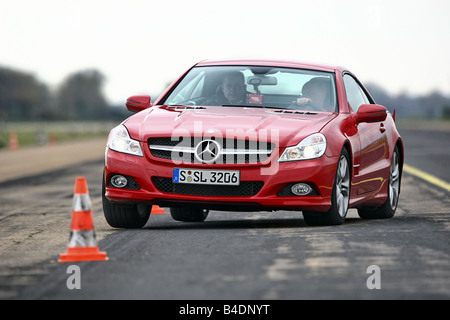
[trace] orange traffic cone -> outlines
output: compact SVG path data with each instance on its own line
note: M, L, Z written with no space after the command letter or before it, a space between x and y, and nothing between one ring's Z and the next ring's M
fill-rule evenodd
M9 150L11 151L15 151L19 149L19 144L18 137L16 132L10 132L9 135Z
M151 214L164 214L165 212L165 210L157 205L153 205L152 207Z
M57 145L58 144L58 140L56 136L53 134L51 134L49 140L50 145L53 146Z
M59 262L87 261L96 260L108 260L105 252L100 252L97 244L95 232L93 224L93 219L91 210L91 206L86 179L83 177L77 177L75 183L73 205L71 229L69 242L67 252L60 254Z

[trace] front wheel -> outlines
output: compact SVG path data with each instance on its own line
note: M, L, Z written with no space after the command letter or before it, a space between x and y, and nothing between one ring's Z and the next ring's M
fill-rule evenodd
M102 202L104 215L107 222L111 227L120 228L142 228L147 222L150 216L152 206L145 204L117 204L109 201L105 196L105 179L103 174L102 189Z
M349 208L350 190L350 158L346 149L344 148L340 155L336 171L331 198L332 206L326 213L310 212L303 212L303 216L306 223L311 226L328 225L339 225L344 222Z
M358 214L361 218L366 219L384 219L393 217L397 208L400 190L400 179L401 175L400 166L400 154L397 146L393 154L389 173L388 196L386 201L381 207L375 208L358 208Z

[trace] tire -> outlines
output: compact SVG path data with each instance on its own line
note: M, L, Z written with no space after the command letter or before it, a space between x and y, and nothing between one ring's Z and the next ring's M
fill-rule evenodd
M349 205L351 180L350 165L350 157L345 147L341 152L338 163L332 190L331 200L332 206L326 213L310 212L303 212L303 216L306 223L311 226L338 225L344 223L348 211Z
M383 205L379 207L371 208L358 208L358 214L361 218L366 219L381 219L392 218L395 214L397 208L399 196L400 178L400 166L401 160L399 151L396 145L392 158L391 164L389 170L389 174L388 195L387 199Z
M186 222L203 222L207 217L209 213L209 210L205 209L193 208L180 208L176 207L174 208L170 208L170 213L173 219L177 221Z
M145 204L117 204L109 201L105 196L105 178L103 174L102 189L102 198L103 210L105 218L107 222L111 227L118 228L142 228L147 222L150 216L152 206Z

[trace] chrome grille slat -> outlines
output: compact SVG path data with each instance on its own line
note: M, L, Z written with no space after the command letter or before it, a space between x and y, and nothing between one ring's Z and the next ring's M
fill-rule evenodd
M152 150L157 150L173 152L182 152L193 153L195 152L195 148L189 147L166 146L156 145L151 145L148 147ZM261 150L255 149L244 150L234 149L222 149L221 152L223 154L251 154L255 155L262 154L260 155L267 154L268 154L272 152L272 150L266 149Z

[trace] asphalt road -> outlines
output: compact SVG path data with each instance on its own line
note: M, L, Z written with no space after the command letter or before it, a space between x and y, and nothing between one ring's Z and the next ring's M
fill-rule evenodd
M152 215L145 228L137 230L122 230L110 228L104 220L101 207L101 185L102 159L55 171L50 174L15 180L0 184L0 299L104 299L237 300L356 299L450 299L450 192L407 173L404 174L399 205L396 216L387 220L361 220L354 210L350 210L347 221L342 226L324 227L309 227L304 223L301 213L289 211L245 213L212 211L205 223L183 223L172 220L169 214ZM69 235L74 181L76 176L86 176L88 183L99 249L106 252L110 260L97 262L57 263L59 254L65 252ZM450 182L449 169L444 160L450 157L450 131L422 130L418 132L406 128L400 131L406 143L406 162ZM79 267L80 289L68 289L71 274L68 269L72 264ZM379 283L380 289L368 288Z
M450 170L449 166L450 162L450 137L449 132L450 128L446 129L441 127L434 128L426 127L419 130L409 126L399 130L404 139L406 156L405 157L406 163L414 167L418 168L443 180L450 183Z

